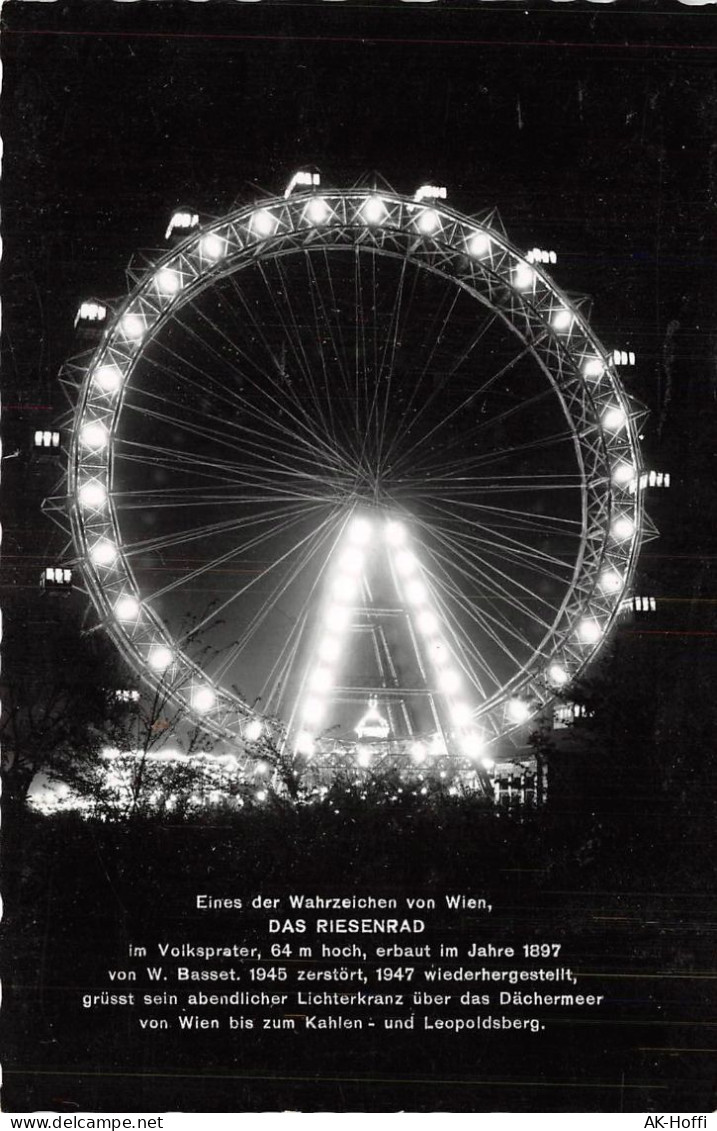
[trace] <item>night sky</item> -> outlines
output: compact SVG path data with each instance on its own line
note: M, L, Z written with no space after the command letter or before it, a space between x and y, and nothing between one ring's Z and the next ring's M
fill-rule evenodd
M42 603L38 588L40 569L62 556L66 540L40 512L41 499L55 491L61 469L32 460L31 433L55 425L68 409L57 371L79 347L72 324L81 299L110 300L126 293L125 268L133 256L161 250L168 217L179 206L217 217L268 192L278 195L298 166L316 166L327 185L346 187L373 171L409 195L426 181L448 186L448 203L468 215L497 208L513 244L557 250L556 283L592 301L591 324L607 347L635 350L638 365L624 374L625 385L651 413L643 428L646 464L672 474L672 488L646 501L662 537L645 544L636 589L658 598L658 613L629 630L646 636L663 669L690 670L705 687L715 678L717 516L714 487L717 456L713 212L717 188L717 34L708 9L646 3L636 12L617 5L413 5L396 3L124 4L92 0L70 4L7 3L3 8L3 261L3 534L2 595L6 618L37 592L30 616L41 632L63 611Z

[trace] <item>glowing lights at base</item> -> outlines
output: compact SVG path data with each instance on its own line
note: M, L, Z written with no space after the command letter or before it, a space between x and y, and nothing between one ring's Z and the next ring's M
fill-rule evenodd
M257 741L261 736L263 732L263 726L261 720L254 718L246 726L244 732L244 736L248 741L253 742Z
M531 706L526 700L515 697L506 702L506 716L512 723L521 724L527 721L531 717L532 711Z

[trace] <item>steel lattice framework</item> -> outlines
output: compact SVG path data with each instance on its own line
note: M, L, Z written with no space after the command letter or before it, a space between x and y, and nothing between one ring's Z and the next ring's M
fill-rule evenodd
M143 353L165 324L206 289L254 265L286 257L366 251L407 262L459 289L497 317L542 370L569 426L581 484L581 536L571 580L556 616L528 659L481 706L475 717L488 740L512 731L541 709L592 660L607 636L630 587L643 530L641 462L637 430L641 409L628 400L608 353L590 329L579 306L558 289L543 269L508 241L494 213L479 222L434 201L426 203L390 191L317 189L250 205L196 230L152 265L110 317L98 347L83 368L72 428L65 499L77 559L98 615L129 662L150 683L164 682L173 697L213 735L245 745L247 727L258 722L254 709L242 697L213 679L177 644L154 609L145 604L123 544L123 534L113 500L116 472L113 448L128 388Z

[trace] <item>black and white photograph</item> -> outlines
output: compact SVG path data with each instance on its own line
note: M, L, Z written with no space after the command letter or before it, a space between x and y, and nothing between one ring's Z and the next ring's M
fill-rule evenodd
M717 377L714 216L717 193L717 30L708 5L532 2L93 2L10 3L2 7L2 671L2 1109L7 1112L190 1112L707 1113L715 1108L715 818L717 814Z

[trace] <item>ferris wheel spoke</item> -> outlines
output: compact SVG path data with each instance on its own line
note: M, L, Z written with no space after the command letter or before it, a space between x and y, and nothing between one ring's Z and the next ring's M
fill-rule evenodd
M249 483L256 485L280 486L289 492L299 482L305 490L307 485L321 483L327 487L341 482L337 476L326 476L322 479L316 474L298 467L291 469L272 463L257 473L258 460L254 459L250 462L224 461L193 454L185 449L151 445L123 439L118 445L131 448L131 452L115 450L115 460L170 470L180 475L190 475L195 479L204 479L233 486L245 485Z
M527 344L508 362L496 371L477 388L473 390L454 407L450 412L401 453L394 466L394 471L398 470L412 454L443 428L460 413L464 412L478 397L486 393L489 389L510 372L522 361L529 356L534 348L535 343ZM414 418L411 427L412 431L427 407L423 405Z
M554 447L559 444L566 444L574 440L573 432L566 430L523 443L503 446L499 449L491 451L480 451L471 455L434 464L422 464L420 473L408 477L404 472L397 480L397 485L402 486L425 482L427 477L444 467L454 468L456 472L471 467L486 467L504 462L518 456Z
M305 404L294 401L302 416L289 415L298 431L289 430L281 421L281 416L286 410L286 397L283 401L275 393L280 390L280 384L265 370L261 370L262 381L260 385L248 372L231 367L242 378L250 383L257 393L269 400L279 415L277 417L261 410L257 404L240 394L235 394L243 409L251 416L255 416L265 425L269 425L272 431L277 428L283 431L295 442L299 440L309 450L318 448L341 464L341 457L337 450L331 450L327 434L316 427L316 421ZM238 344L216 325L202 310L198 308L197 315L211 330L233 350L240 352ZM209 354L217 361L227 366L227 359L207 342L206 339L194 334L195 339L202 343ZM284 340L294 347L277 304L277 316L281 318L284 331ZM266 387L267 380L274 389L274 393L269 392ZM262 268L262 278L266 278Z
M508 645L503 631L497 631L492 617L485 611L471 604L457 588L443 568L442 563L437 562L441 572L432 574L432 582L439 609L444 620L451 624L453 635L460 638L463 650L469 661L468 671L471 676L480 671L491 681L494 691L498 691L504 682L486 656L486 649L470 636L465 626L466 620L473 623L481 636L492 642L500 653L507 657L513 664L519 666L521 662ZM487 694L476 676L475 685L481 694ZM460 610L463 619L458 620L455 610Z
M445 514L471 524L476 520L476 512L482 520L481 527L497 532L501 529L529 530L544 534L551 533L578 536L583 532L583 521L565 515L555 514L546 511L520 510L462 499L458 502L452 502L441 499L435 499L427 491L422 497L428 502L441 506ZM497 520L492 526L488 520L494 515Z
M330 553L325 552L326 545L332 537L335 545L337 521L335 512L313 532L287 574L279 579L268 597L249 622L241 636L233 645L214 673L214 677L219 680L223 677L234 662L251 641L298 577L308 568L314 558L321 556L310 591L302 606L302 611L308 608L316 593L322 580L330 558Z
M570 577L572 573L572 567L570 563L531 544L505 534L500 530L464 516L456 516L467 529L462 529L459 536L452 535L445 528L445 510L441 507L435 507L440 520L429 529L453 539L457 545L474 544L484 550L494 551L497 555L504 559L510 558L513 562L542 575L556 579L556 569Z
M558 607L493 564L476 552L467 550L456 544L454 540L444 536L438 538L450 556L453 560L455 569L468 581L474 584L478 579L483 585L482 595L508 605L516 612L538 625L540 629L550 630L552 626L536 610L525 603L517 594L522 592L540 605L549 609L554 616L558 613Z
M156 601L214 570L219 566L276 538L304 519L305 515L288 514L281 516L273 516L271 528L256 533L213 558L207 560L190 572L177 578L150 594L146 599L147 604ZM269 519L260 515L252 522L243 522L238 529L247 530L254 526L266 526ZM211 530L208 535L225 532ZM184 541L195 541L194 537ZM201 533L200 537L207 537Z
M264 507L261 514L245 516L178 530L162 535L133 541L123 545L123 554L127 558L179 545L218 534L242 530L247 527L272 523L287 515L294 517L306 511L308 506L296 504L274 514L268 513Z
M288 413L286 405L281 399L279 385L266 370L260 370L261 386L251 374L257 368L255 360L241 350L237 343L232 343L225 335L225 340L230 343L235 353L249 362L249 368L241 368L211 347L204 337L189 327L184 327L184 332L209 357L211 364L201 368L185 356L175 351L165 341L161 343L161 352L171 358L173 364L168 364L153 356L147 356L144 361L195 392L200 403L209 393L214 400L226 405L235 413L239 408L250 417L256 417L262 424L282 428L287 436L296 442L297 434L283 423L283 416L288 415L298 430L298 435L304 442L307 449L316 448L316 436L306 420L302 420ZM276 415L261 411L257 404L236 390L233 386L244 382L261 393L273 404ZM215 371L219 363L220 370L228 370L232 379L231 383L222 382ZM215 324L204 316L204 324L214 330ZM274 396L266 390L272 386L279 391ZM231 425L231 419L221 418ZM189 377L189 372L194 373L196 378Z
M444 297L444 301L435 313L427 335L429 345L424 362L413 384L410 396L406 405L403 410L404 418L407 418L427 379L428 372L439 345L443 340L449 323L461 296L460 290L456 289L450 302L450 292ZM431 382L431 388L427 395L423 395L423 407L427 410L440 399L451 374L444 374L441 380L434 378ZM448 308L444 315L439 329L436 325L443 310L447 304Z
M219 431L219 426L228 424L226 420L205 413L204 418L217 424L202 426L181 416L173 416L166 412L136 404L127 404L126 408L145 417L156 419L171 426L180 428L184 431L244 455L251 450L259 465L268 464L269 467L278 467L288 472L296 462L321 466L319 457L312 459L310 452L305 455L279 449L279 454L290 462L280 463L275 449L268 447L266 440L253 430L235 424L231 425L237 434L235 438ZM145 390L145 397L152 400L181 410L184 406L159 395ZM329 470L334 470L332 463L325 466Z
M322 436L333 436L330 422L326 415L325 408L326 398L322 397L315 378L315 365L307 354L298 318L291 298L292 288L283 269L281 258L276 258L275 265L280 281L288 318L287 325L291 340L295 343L293 348L297 358L300 358L305 378L313 400L313 413L308 405L307 409L313 417L321 422L319 431ZM314 322L313 346L320 346L320 338L319 327Z
M192 628L192 633L201 632L214 618L218 616L265 578L280 566L310 540L315 538L317 532L315 530L301 537L296 543L262 569L257 571L252 579L234 593ZM319 529L332 521L333 516L329 515L323 519ZM266 539L264 537L257 537L251 547Z
M194 389L201 401L209 392L212 397L236 411L241 408L247 419L260 422L265 434L267 426L274 432L278 430L294 445L299 444L309 452L324 449L324 454L340 464L341 458L338 452L329 453L327 439L316 430L315 423L307 413L305 406L299 405L300 417L289 411L286 400L286 390L282 391L280 382L266 369L259 369L259 381L255 376L257 369L256 359L244 351L239 344L218 327L214 321L195 305L192 310L206 332L200 334L189 325L183 326L183 331L208 357L211 364L202 368L190 362L163 342L162 349L173 359L173 366L169 366L152 357L147 358L148 362L159 367L171 377ZM211 344L206 335L207 328L216 339L224 342L233 353L244 359L248 364L243 368L232 362ZM248 397L232 386L245 383L259 396L268 401L274 412L263 410L255 399ZM221 381L215 371L229 371L232 377L231 385ZM236 426L232 419L222 418L223 423ZM198 375L194 380L188 376L187 368ZM287 415L293 427L288 427L284 419Z

